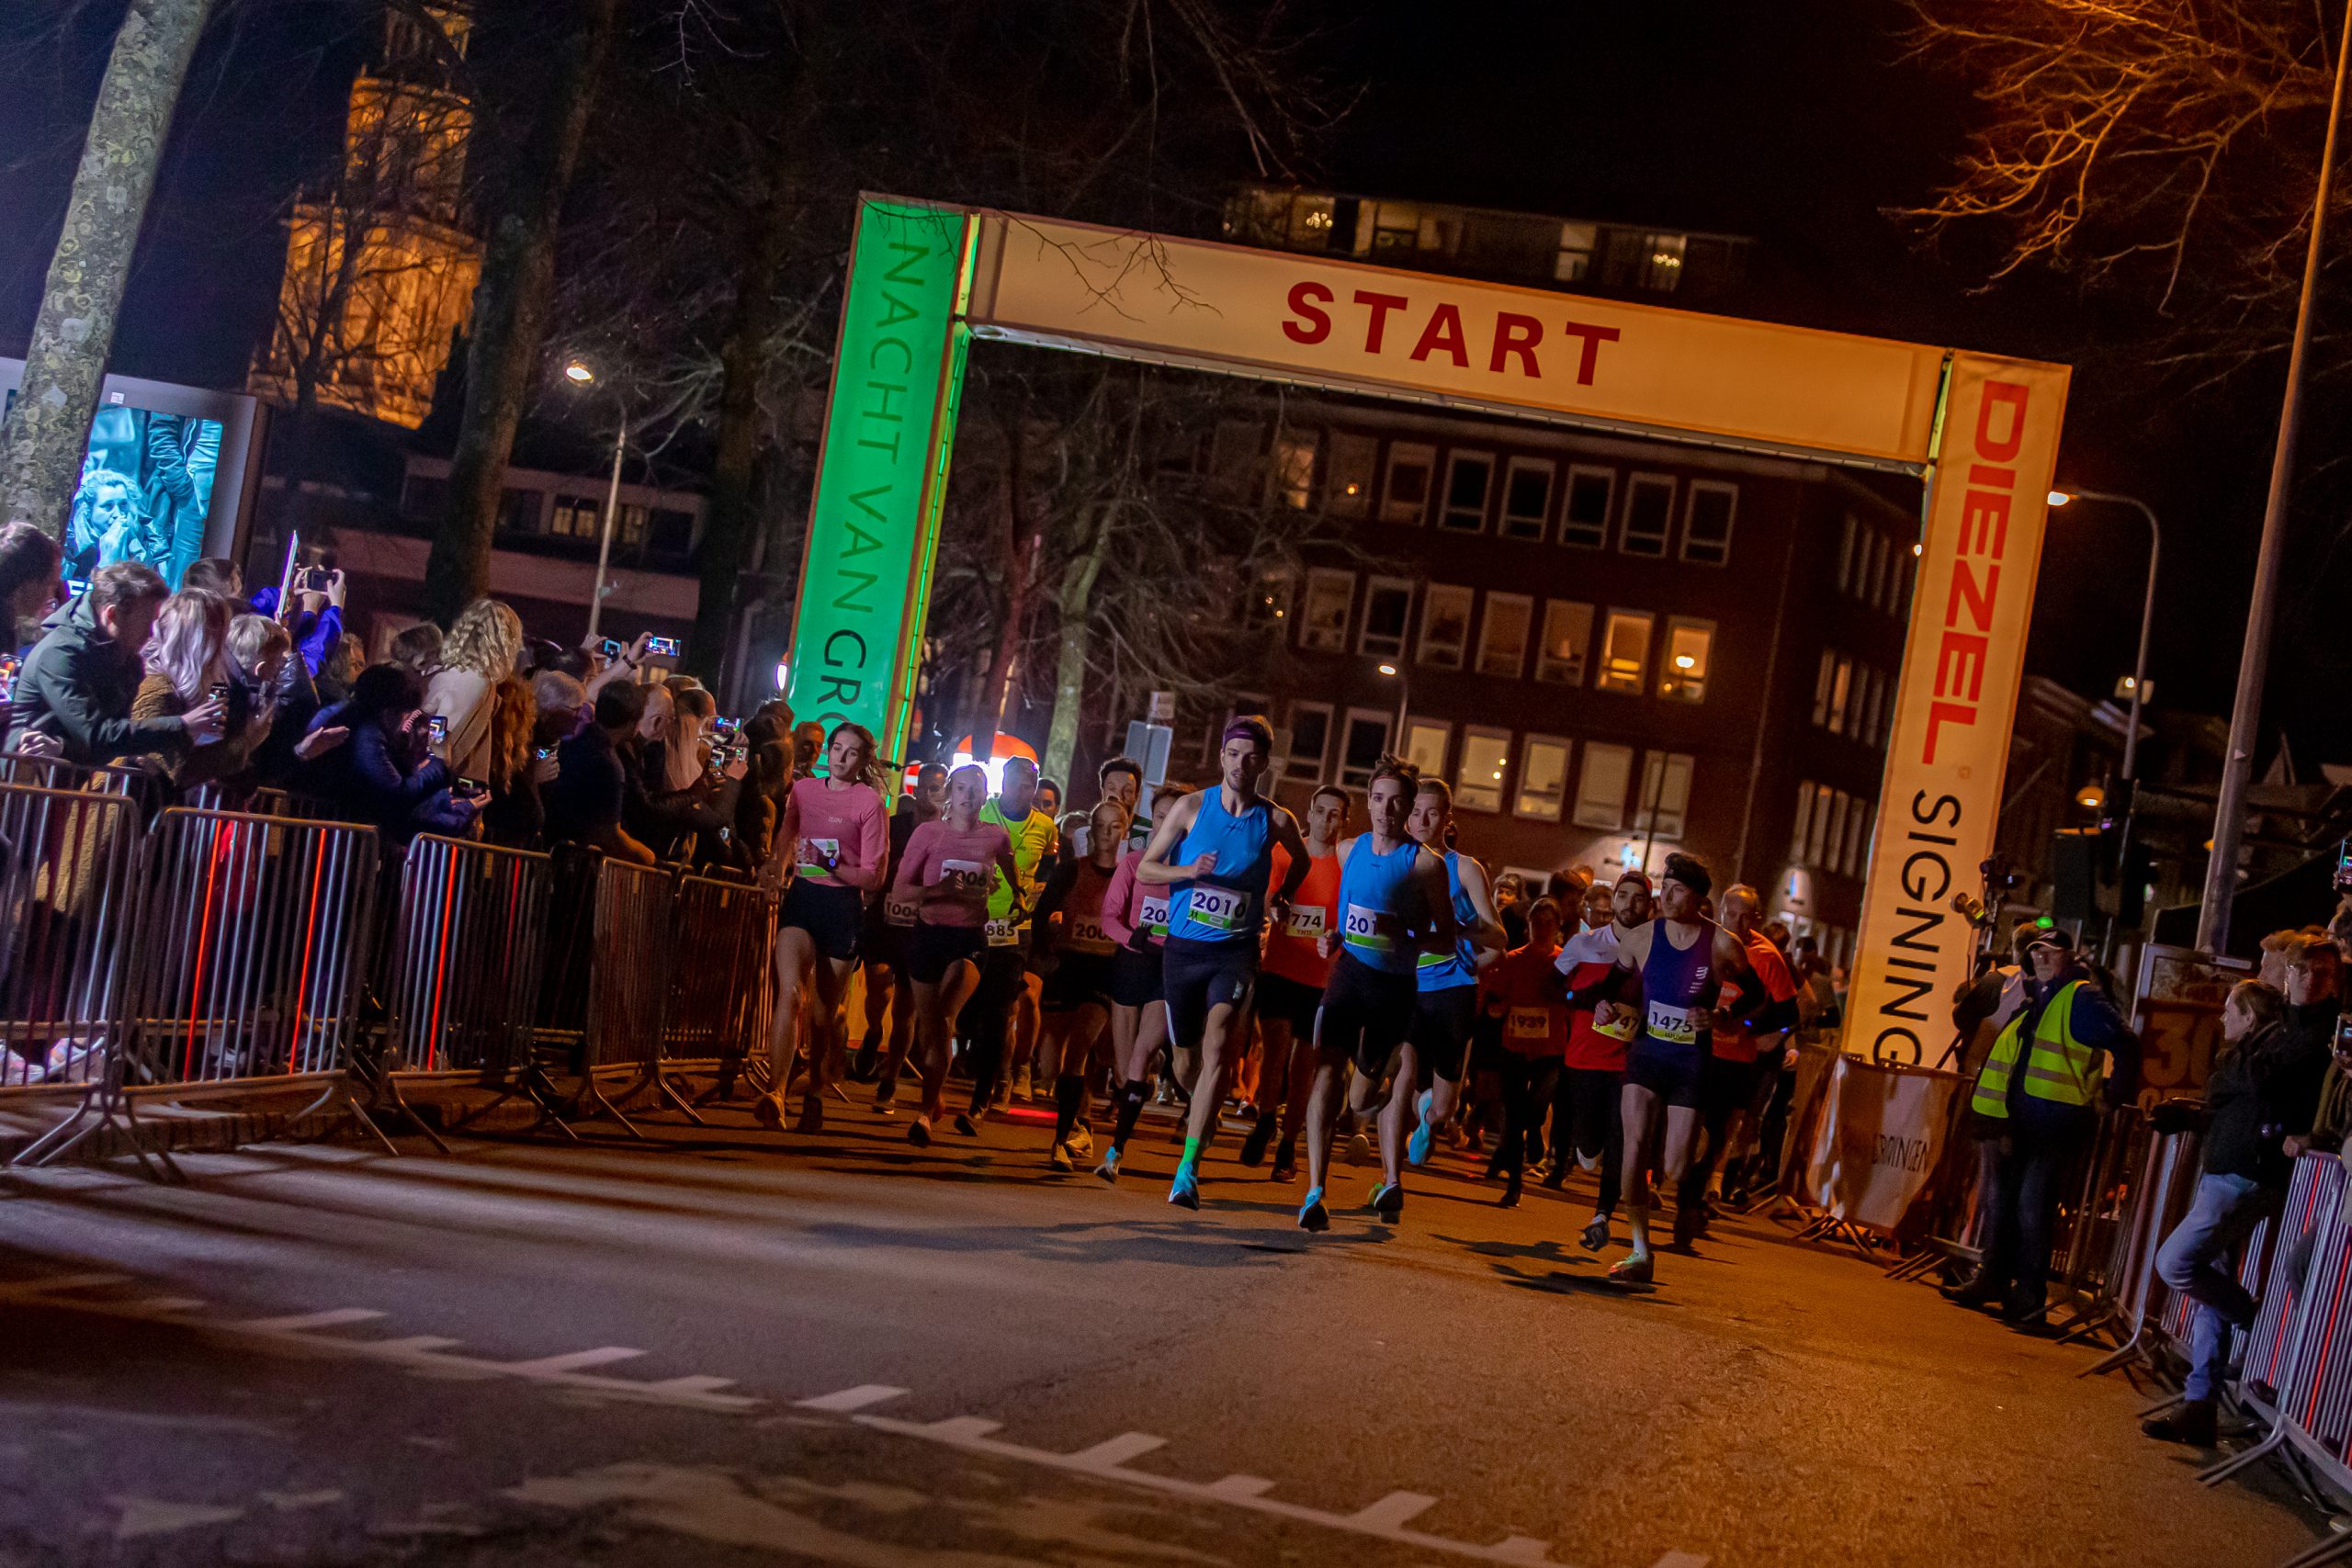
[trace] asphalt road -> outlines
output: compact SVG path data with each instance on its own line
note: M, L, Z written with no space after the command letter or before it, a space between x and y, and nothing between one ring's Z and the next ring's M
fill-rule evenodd
M328 1145L188 1157L189 1185L163 1189L116 1170L13 1173L0 1201L0 1563L834 1563L854 1568L1490 1562L1623 1568L1828 1564L2272 1564L2312 1541L2314 1526L2267 1472L2209 1492L2192 1482L2196 1458L2138 1436L2140 1396L2118 1379L2077 1380L2090 1354L2022 1337L1761 1219L1728 1222L1690 1258L1664 1256L1654 1293L1617 1294L1574 1240L1589 1203L1537 1192L1509 1213L1461 1169L1416 1177L1397 1227L1359 1210L1373 1172L1340 1168L1332 1233L1310 1239L1292 1224L1298 1190L1213 1158L1198 1215L1166 1205L1167 1124L1149 1123L1121 1186L1046 1171L1041 1126L1006 1122L917 1153L893 1121L854 1110L811 1139L760 1134L739 1111L643 1145L464 1142L453 1159Z

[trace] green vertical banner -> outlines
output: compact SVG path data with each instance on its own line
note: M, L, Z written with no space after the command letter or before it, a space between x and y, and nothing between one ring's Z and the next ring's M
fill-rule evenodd
M875 733L885 757L902 761L968 333L961 318L969 285L972 220L956 209L870 197L862 199L854 236L788 661L787 699L797 719L863 724Z

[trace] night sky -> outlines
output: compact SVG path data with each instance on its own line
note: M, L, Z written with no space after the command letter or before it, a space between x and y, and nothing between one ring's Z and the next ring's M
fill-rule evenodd
M2283 358L2214 394L2185 399L2155 386L2123 356L2148 321L2133 300L2080 298L2069 280L2041 275L1981 291L1987 254L1965 241L1932 255L1882 209L1925 201L1964 136L1968 102L1962 85L1900 58L1891 4L1817 0L1795 6L1669 3L1624 7L1364 1L1343 8L1323 44L1332 74L1370 84L1316 171L1339 188L1755 235L1752 312L1813 325L2059 359L2077 366L2061 482L2143 495L2165 518L2168 558L2152 665L2160 705L2224 711L2235 674ZM116 345L116 369L161 378L233 387L268 326L283 247L276 219L295 184L336 145L345 88L359 56L334 6L278 4L240 8L207 39L182 109ZM118 7L101 4L62 30L45 24L68 0L33 0L0 20L0 350L21 354ZM2076 507L2052 515L2029 667L2094 695L2128 670L2143 578L2142 525L2120 510ZM2352 756L2352 725L2333 694L2351 670L2312 573L2287 612L2271 715L2290 726L2299 767ZM2332 523L2302 519L2310 548Z

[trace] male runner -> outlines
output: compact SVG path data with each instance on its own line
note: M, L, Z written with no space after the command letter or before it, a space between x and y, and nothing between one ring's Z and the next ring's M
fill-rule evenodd
M1584 1228L1580 1244L1590 1252L1606 1247L1618 1199L1623 1160L1623 1095L1626 1055L1637 1024L1630 1015L1601 1023L1596 1020L1595 998L1603 987L1613 985L1617 955L1623 940L1650 919L1652 899L1648 878L1638 870L1627 870L1611 888L1596 887L1588 903L1597 925L1566 943L1556 960L1570 1009L1570 1035L1562 1075L1564 1100L1556 1102L1552 1166L1544 1185L1555 1190L1564 1185L1571 1162L1598 1171L1597 1208Z
M1213 1134L1228 1059L1246 1048L1250 1013L1258 977L1261 931L1268 917L1286 920L1289 902L1310 868L1306 849L1290 812L1258 793L1274 750L1272 728L1262 717L1248 716L1234 718L1224 730L1220 787L1188 796L1162 816L1135 872L1146 887L1170 886L1170 934L1163 951L1163 983L1171 1033L1180 1046L1197 1042L1199 1060L1183 1152L1170 1191L1170 1202L1197 1211L1199 1152ZM1292 859L1282 884L1269 896L1272 849L1279 844Z
M1058 844L1058 831L1052 818L1034 807L1038 770L1028 759L1012 758L1003 765L1000 793L979 810L979 821L1003 828L1012 844L1018 885L997 876L989 891L984 950L978 985L959 1016L960 1030L971 1046L973 1089L968 1111L956 1116L956 1131L970 1136L989 1106L1005 1066L1005 1051L1013 1026L1013 1012L1026 985L1028 953L1033 929L1028 916Z
M1781 953L1760 931L1760 897L1753 887L1738 884L1725 892L1719 905L1720 925L1741 941L1749 968L1738 996L1714 1012L1710 1032L1710 1055L1702 1070L1699 1121L1705 1139L1703 1151L1690 1162L1677 1190L1677 1238L1703 1235L1710 1216L1707 1188L1730 1150L1741 1140L1757 1084L1758 1053L1764 1043L1796 1027L1795 984Z
M1622 1179L1627 1201L1632 1251L1608 1271L1611 1284L1648 1284L1654 1269L1648 1233L1650 1197L1647 1176L1651 1145L1660 1141L1657 1168L1666 1181L1679 1181L1690 1160L1697 1126L1698 1090L1706 1020L1724 978L1738 979L1750 972L1742 942L1702 916L1700 908L1712 885L1711 874L1698 859L1678 852L1667 856L1657 918L1623 939L1616 963L1621 986L1630 978L1638 1001L1623 997L1596 1008L1596 1023L1607 1023L1625 1009L1636 1009L1643 1027L1627 1055L1627 1080L1623 1092L1623 1144Z
M1435 1130L1453 1113L1477 1012L1477 973L1503 956L1503 929L1493 906L1490 881L1483 864L1447 846L1453 822L1451 791L1441 779L1419 780L1408 825L1410 835L1425 848L1443 856L1457 937L1453 950L1423 950L1418 962L1416 1006L1404 1056L1408 1093L1392 1096L1380 1119L1385 1184L1393 1188L1402 1180L1397 1156L1408 1102L1417 1108L1415 1124L1401 1146L1405 1156L1416 1168L1428 1162Z
M1422 952L1453 953L1458 937L1444 863L1406 831L1418 776L1409 764L1385 756L1374 768L1367 790L1369 830L1340 844L1340 921L1318 940L1319 952L1332 962L1317 1021L1317 1066L1307 1113L1308 1189L1297 1222L1310 1233L1329 1228L1324 1195L1341 1083L1354 1067L1349 1097L1360 1117L1378 1112L1410 1095L1401 1058L1417 997L1415 973ZM1374 1191L1374 1211L1392 1224L1401 1213L1403 1188L1391 1179ZM1384 1155L1393 1159L1394 1137L1385 1139Z
M1272 1179L1285 1182L1295 1177L1295 1151L1315 1066L1314 1025L1331 964L1318 950L1319 937L1337 924L1340 866L1335 849L1345 824L1350 798L1342 788L1327 784L1311 795L1306 821L1309 868L1283 925L1268 932L1255 1010L1264 1048L1257 1121L1242 1145L1239 1159L1246 1168L1259 1166L1278 1128L1281 1137L1271 1175ZM1287 871L1287 854L1276 852L1276 876Z

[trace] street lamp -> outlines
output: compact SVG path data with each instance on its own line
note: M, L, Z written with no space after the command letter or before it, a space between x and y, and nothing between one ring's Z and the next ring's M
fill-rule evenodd
M2128 683L2130 705L2120 776L2127 781L2136 781L2136 750L2144 694L2147 689L2147 662L2160 556L2160 533L2157 518L2147 504L2134 498L2078 489L2073 492L2051 491L2047 502L2052 508L2062 507L2077 499L2128 506L2136 510L2145 521L2151 536L2146 584L2135 665Z
M1395 743L1397 756L1403 757L1408 743L1406 734L1409 693L1409 682L1399 662L1383 661L1376 667L1380 675L1398 681L1399 694L1396 713Z
M587 637L593 641L599 635L602 604L606 592L605 585L627 438L627 422L625 412L616 424L607 495L601 522L599 549L587 627ZM585 388L594 385L598 378L592 366L574 358L564 365L562 375L575 387Z

